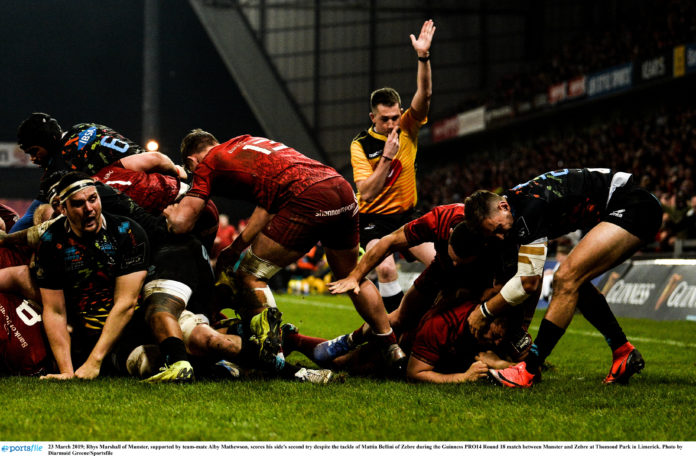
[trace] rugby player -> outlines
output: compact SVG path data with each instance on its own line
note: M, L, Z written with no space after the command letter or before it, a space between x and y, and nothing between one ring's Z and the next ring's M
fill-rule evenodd
M47 375L41 378L69 379L73 378L92 379L108 372L125 372L125 358L135 346L142 344L140 338L148 332L139 327L140 318L131 319L138 304L138 297L147 272L149 249L147 237L142 228L131 219L102 212L101 201L93 180L83 178L77 173L61 178L55 189L60 202L59 209L65 218L53 224L43 233L36 260L37 268L36 274L42 298L44 327L59 373ZM68 331L68 323L73 327L72 335Z
M359 250L357 204L352 188L335 170L303 155L286 145L264 138L245 135L234 138L222 144L210 133L197 129L188 134L182 142L182 159L187 169L194 173L192 188L179 203L168 208L164 212L174 233L183 233L191 230L206 202L214 194L254 202L256 207L246 227L229 247L221 252L216 267L225 275L231 275L233 266L247 247L237 270L246 284L257 292L259 306L238 310L243 319L249 321L261 347L267 343L280 349L280 315L267 282L276 272L300 258L320 240L325 249L328 262L334 274L340 278L344 277L356 266ZM396 366L406 359L398 345L379 294L373 283L365 280L360 294L351 295L354 305L364 320L368 322L376 339L380 341L386 361Z
M52 172L59 170L76 170L92 175L118 160L147 151L145 149L106 126L92 123L84 123L76 124L66 131L62 130L56 119L45 113L36 112L32 114L19 125L17 134L19 147L30 156L31 161L45 170L40 182L45 181ZM33 212L40 204L49 202L46 195L49 185L40 185L38 195L27 211L16 224L12 231L24 229L31 226Z
M511 275L514 271L514 245L494 240L487 240L476 236L463 224L465 209L464 203L439 206L417 219L408 223L392 233L382 238L365 253L356 267L345 279L335 281L328 286L332 293L359 293L361 289L360 283L367 274L388 255L425 243L433 243L436 251L435 259L418 277L406 293L399 307L389 315L390 323L399 333L414 328L442 290L456 290L467 287L470 301L479 299L483 292L491 286L494 278L500 280L507 274ZM319 357L330 359L340 355L363 343L365 326L321 345Z
M613 363L604 383L627 383L631 376L644 368L644 361L640 353L627 339L603 296L590 281L602 273L626 260L644 244L653 240L661 225L662 211L659 201L646 190L636 185L631 174L603 169L564 169L543 174L508 191L502 196L480 189L465 200L467 224L489 237L513 239L519 246L518 272L504 285L500 293L481 305L469 317L469 324L475 334L482 334L490 320L526 300L531 293L537 293L541 286L548 240L581 229L588 232L571 252L555 274L553 285L554 293L527 361L510 368L490 371L492 378L502 385L510 387L530 387L537 381L540 367L564 333L580 300L585 316L605 337L612 351Z

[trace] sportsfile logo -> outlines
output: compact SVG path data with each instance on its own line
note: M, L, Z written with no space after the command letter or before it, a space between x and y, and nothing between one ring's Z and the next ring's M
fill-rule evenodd
M2 445L2 452L7 452L11 453L16 452L34 452L43 451L44 449L43 445L34 444L30 445Z

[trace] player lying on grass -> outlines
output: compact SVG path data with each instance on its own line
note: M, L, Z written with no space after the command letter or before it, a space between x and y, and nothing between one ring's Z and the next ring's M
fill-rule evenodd
M498 319L489 329L482 342L476 340L469 331L467 317L478 306L479 300L461 300L461 296L468 296L469 290L460 290L460 293L439 293L433 305L420 320L416 328L405 332L398 341L409 355L405 376L410 380L433 383L451 383L475 381L488 377L488 368L505 368L525 358L531 343L531 338L522 325L523 315L519 312L514 318ZM382 364L374 348L369 342L350 352L331 360L319 359L324 353L316 348L327 340L301 335L294 326L287 324L283 326L283 348L287 355L296 349L320 365L358 375L380 376L385 374Z
M399 333L413 329L432 305L440 292L448 294L467 288L469 295L468 300L479 299L485 290L492 286L495 280L504 281L514 273L516 254L514 245L494 240L487 240L473 234L464 224L464 204L451 204L437 207L421 217L408 223L389 235L382 238L367 251L357 266L346 278L330 284L331 293L355 293L360 291L360 281L386 256L422 243L433 242L436 252L435 258L418 277L407 291L398 308L389 315L390 325ZM322 344L319 348L322 353L319 358L332 359L365 342L366 325L353 332Z

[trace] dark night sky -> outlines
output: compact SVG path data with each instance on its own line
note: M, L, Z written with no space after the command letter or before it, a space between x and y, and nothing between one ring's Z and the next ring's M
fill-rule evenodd
M16 141L16 126L32 111L43 111L52 114L64 128L82 121L104 123L137 142L142 142L142 79L143 1L43 0L2 1L4 13L0 17L0 41L2 45L2 64L0 68L0 86L3 108L0 114L0 141ZM242 133L263 134L261 130L220 59L193 11L186 0L166 0L160 8L160 142L162 151L177 159L178 141L191 128L199 127L209 130L223 140Z

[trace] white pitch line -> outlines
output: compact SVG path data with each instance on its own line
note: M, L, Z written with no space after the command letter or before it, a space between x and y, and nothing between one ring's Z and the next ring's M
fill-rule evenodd
M335 309L348 310L355 310L354 306L341 304L327 303L322 301L310 299L304 297L284 295L280 299L291 302L297 304L301 304L313 306L318 307L322 307Z
M632 337L634 336L628 338L633 341L637 341L649 343L653 343L669 345L685 348L696 348L696 344L677 341L666 339L658 339L643 337ZM576 334L586 336L605 338L598 332L593 332L587 331L575 330L569 329L571 330L566 330L566 333ZM530 329L538 330L538 326L534 327L530 327Z

